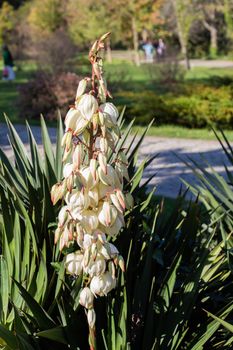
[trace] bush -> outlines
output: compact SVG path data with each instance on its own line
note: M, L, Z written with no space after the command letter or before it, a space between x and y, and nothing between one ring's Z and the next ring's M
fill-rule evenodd
M38 119L41 113L48 119L51 120L56 119L56 111L59 109L62 115L67 109L67 105L72 104L77 86L80 79L76 74L70 73L63 73L55 75L51 75L43 72L37 72L34 79L19 87L19 98L18 102L21 118Z
M176 93L171 93L171 92L159 95L152 91L136 92L122 92L118 93L118 98L121 105L127 104L127 108L126 115L128 119L136 117L136 122L139 124L147 124L151 119L155 117L158 124L174 124L189 127L205 127L209 125L213 125L218 127L227 128L232 127L233 123L233 104L232 100L233 94L233 85L231 84L221 87L208 87L201 84L185 88L182 84L179 85Z

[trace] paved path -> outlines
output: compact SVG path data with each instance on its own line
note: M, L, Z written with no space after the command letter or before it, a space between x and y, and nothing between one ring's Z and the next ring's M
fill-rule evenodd
M181 159L185 160L189 157L196 161L207 169L208 167L207 163L224 176L225 173L224 168L224 163L229 165L228 161L218 142L216 141L207 141L203 140L167 138L151 137L147 137L140 150L142 156L158 153L158 155L145 174L146 178L150 177L154 172L158 173L152 182L157 186L157 193L170 197L176 197L182 184L182 179L191 184L197 183L197 179L193 174L191 169L184 164Z
M208 59L190 59L190 64L191 68L196 67L220 68L228 68L233 67L233 60L215 59L212 60ZM122 59L132 61L134 60L134 51L130 50L113 50L112 53L113 58ZM147 63L147 61L143 58L140 59L141 63ZM185 61L180 61L181 64L185 64Z
M159 154L145 173L145 179L152 175L153 173L157 173L156 177L153 179L152 184L156 185L157 189L156 193L162 195L170 197L176 197L182 183L181 178L192 184L197 181L192 172L178 157L185 159L189 157L200 163L200 162L207 167L208 166L204 164L203 157L207 160L209 164L215 168L220 174L224 175L224 169L223 162L228 163L217 141L191 140L174 138L170 139L158 137L147 137L140 148L140 159L142 159L146 156L150 156L155 154ZM13 156L8 143L6 126L0 123L0 146L5 150L9 157ZM16 128L24 143L27 144L27 136L25 131L25 127L21 125L17 125ZM41 144L41 140L40 127L34 126L32 129L38 143ZM49 132L53 143L55 143L56 139L56 130L50 127Z

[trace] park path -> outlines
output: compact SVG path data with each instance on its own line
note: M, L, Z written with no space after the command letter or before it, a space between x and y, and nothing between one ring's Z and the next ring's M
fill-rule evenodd
M140 154L139 161L148 156L158 155L145 172L144 179L145 180L156 172L157 174L151 184L157 187L156 193L163 196L172 197L176 197L182 183L182 179L191 184L195 184L197 180L190 169L183 163L181 159L185 160L189 157L206 167L208 167L203 160L204 157L210 165L220 174L224 176L224 163L228 163L226 158L218 142L216 141L211 141L188 139L184 139L157 137L153 137L147 136L140 148ZM8 142L7 135L7 129L5 124L0 124L0 147L7 153L8 157L13 156ZM16 125L15 127L24 143L25 143L28 148L28 143L26 131L24 125ZM33 133L39 145L41 143L41 138L40 127L36 126L32 126ZM54 144L56 140L56 130L53 128L49 128L49 133Z
M233 68L233 60L217 59L190 59L190 64L191 68L197 67L216 68ZM112 57L118 59L122 59L130 61L134 61L134 51L130 50L113 50L112 53ZM149 63L143 58L141 58L140 62L143 63ZM185 61L181 60L180 63L184 65L185 65Z

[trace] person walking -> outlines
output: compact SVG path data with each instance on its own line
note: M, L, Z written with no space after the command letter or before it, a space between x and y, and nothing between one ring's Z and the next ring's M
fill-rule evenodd
M7 45L3 45L2 48L2 54L4 66L3 71L3 80L12 81L15 79L15 73L13 68L14 66L13 58L11 53Z
M164 58L165 54L166 47L164 42L163 39L159 38L157 48L157 55L158 59L160 59Z
M143 49L145 53L146 61L148 63L153 63L154 57L154 48L151 41L149 40L143 45Z

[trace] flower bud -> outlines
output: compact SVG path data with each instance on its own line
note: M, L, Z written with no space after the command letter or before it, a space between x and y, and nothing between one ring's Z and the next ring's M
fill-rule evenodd
M65 223L68 218L68 208L67 206L63 206L60 211L58 215L58 217L59 227L63 227Z
M117 119L119 115L117 108L114 105L114 104L108 102L106 103L105 103L101 105L100 104L99 110L103 113L105 113L110 116L112 123L115 124L117 123Z
M92 293L90 289L91 288L85 287L85 289L84 287L80 293L79 299L79 303L87 309L89 309L93 308L94 295Z
M94 96L93 96L89 94L84 94L81 98L78 104L78 109L81 113L84 119L85 119L88 121L90 121L97 110L98 109L98 105L97 101Z
M119 202L122 208L125 209L125 199L123 194L121 190L117 189L116 190L116 195Z
M62 199L64 193L63 188L63 184L59 183L58 183L54 185L53 186L51 190L51 200L54 206L60 199Z
M60 228L58 226L56 230L55 229L54 239L54 243L55 245L58 241L61 235L61 233L62 233Z
M87 313L87 317L88 323L90 328L94 328L94 327L96 320L96 314L93 308L91 309L89 309Z
M97 113L95 114L94 114L92 119L93 127L94 134L97 132L98 128L99 121L99 117Z
M81 116L81 118L76 122L75 131L74 129L74 134L77 136L81 134L86 128L89 122Z
M108 149L108 143L106 138L102 137L100 139L100 149L102 153L107 153Z
M91 281L90 288L93 294L101 296L106 295L116 286L116 280L112 278L111 274L107 271L105 273L99 276L94 276Z
M104 273L106 268L106 264L105 259L98 254L96 259L91 259L86 269L85 268L85 272L89 274L91 278L92 277L95 276L99 276Z
M79 169L80 169L81 163L82 163L83 155L83 148L81 144L80 144L76 145L76 146L74 150L72 159L73 163L73 170L75 171Z
M108 235L112 237L115 237L119 232L124 225L118 216L117 216L115 221L114 224L109 227L106 226L105 229L105 233Z
M112 243L108 243L108 248L109 246L111 258L114 258L117 254L118 256L119 252L117 248Z
M114 261L110 261L108 265L108 268L111 275L114 280L116 277L116 271L115 266L113 262Z
M71 175L73 171L73 167L72 163L69 163L65 164L65 165L63 169L63 175L66 179L67 178Z
M76 100L81 96L83 95L86 89L87 85L87 79L85 78L83 79L79 82L79 84L77 90L76 96Z
M94 276L91 281L90 286L91 292L95 295L104 296L104 290L105 286L103 278L103 275L99 276Z
M90 233L97 229L99 223L98 220L97 213L92 210L84 210L81 215L82 215L80 222L82 226L86 232L90 232Z
M80 171L81 180L84 186L88 189L92 189L98 182L98 176L96 172L96 179L93 178L90 167L83 167ZM92 170L93 172L93 169Z
M86 250L90 248L92 244L92 235L88 234L84 234L83 245L84 249Z
M77 252L71 253L66 255L65 260L65 264L66 272L69 274L78 276L79 275L82 273L82 266L83 254L79 251L75 251Z
M72 148L71 148L68 150L65 148L63 155L62 162L66 162L71 152Z
M89 189L88 196L90 200L90 205L94 207L97 207L99 202L99 195L98 188L92 188L90 191Z
M72 108L68 111L68 112L66 116L65 121L66 131L70 130L74 130L76 126L77 121L81 118L80 111L76 110L78 109Z
M123 213L123 209L115 193L111 193L110 196L110 198L113 204L117 209L118 210L122 213Z
M89 248L85 250L84 255L83 261L83 265L84 269L88 264L90 259L90 255L91 251L90 253L90 248Z
M105 125L105 121L104 114L103 113L99 111L99 121L101 126L104 126Z
M123 257L119 255L118 260L118 264L120 267L123 273L124 271L125 273L125 265Z
M101 181L104 185L112 186L115 187L115 180L114 182L115 176L115 171L113 167L111 165L107 164L107 169L106 174L100 166L98 169L98 171L99 177Z
M117 216L117 212L116 208L112 205L108 204L110 203L106 201L103 204L102 209L101 207L98 217L98 218L101 224L108 227L109 226L113 225L115 221Z
M97 175L96 170L97 166L97 162L96 159L91 159L90 162L90 171L94 180L96 181Z
M101 168L105 175L107 175L107 160L106 156L105 156L100 152L98 155L98 160Z

